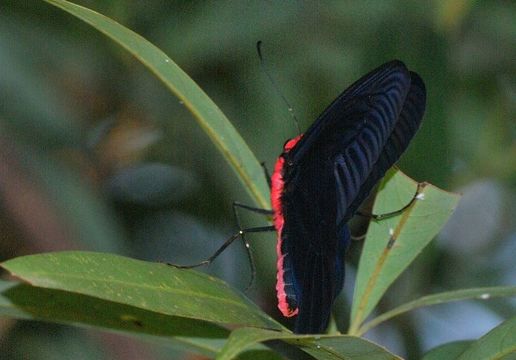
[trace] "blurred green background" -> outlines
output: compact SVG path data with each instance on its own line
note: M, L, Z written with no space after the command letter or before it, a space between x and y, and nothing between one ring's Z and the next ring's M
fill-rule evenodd
M435 0L431 1L218 1L77 1L122 23L163 49L216 101L260 159L271 168L285 140L298 134L287 108L261 70L254 44L261 39L267 65L304 128L348 85L371 69L396 57L422 76L427 85L428 105L423 126L399 165L412 178L465 194L458 209L445 230L397 282L380 305L381 311L425 294L466 287L516 284L516 219L516 2L510 1ZM231 212L231 201L251 202L241 184L191 116L144 67L108 39L80 21L40 1L3 1L0 13L0 261L27 254L72 249L84 249L117 253L152 261L191 263L208 257L236 228ZM0 324L0 354L10 359L199 359L162 346L116 335L48 324L1 319ZM444 342L478 337L515 312L516 302L501 300L486 303L464 302L418 311L394 320L366 335L398 354L415 360L426 350ZM258 267L257 278L247 295L277 319L275 292L275 234L252 235L252 247ZM235 244L207 270L243 290L250 279L249 266L241 244ZM354 273L362 243L356 241L350 250L346 292L337 300L335 315L340 330L346 330ZM255 215L242 216L245 226L263 225L267 220ZM354 233L361 234L367 225L355 220Z

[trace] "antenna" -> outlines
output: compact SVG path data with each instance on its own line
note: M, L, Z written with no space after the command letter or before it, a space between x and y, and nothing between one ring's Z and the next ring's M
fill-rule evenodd
M259 40L256 45L258 55L262 71L264 72L273 86L275 90L279 95L284 103L286 104L287 108L295 123L298 133L301 134L300 125L299 127L299 122L294 112L292 107L288 101L279 88L276 82L268 70L264 61L261 50L262 42L263 41Z

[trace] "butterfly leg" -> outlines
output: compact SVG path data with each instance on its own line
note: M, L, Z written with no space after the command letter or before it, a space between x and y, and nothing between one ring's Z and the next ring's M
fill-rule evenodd
M204 260L198 263L189 265L180 265L168 263L166 264L177 268L188 269L193 268L205 265L209 265L212 262L230 245L237 239L242 237L245 233L257 232L274 231L274 226L265 226L263 227L259 227L244 229L239 230L236 234L233 235L224 242L211 256Z
M413 205L417 200L421 200L422 198L421 194L422 195L421 191L424 186L424 184L420 183L418 183L416 192L412 198L406 205L399 209L395 211L382 214L368 214L360 212L355 213L358 215L378 221L392 217L400 214Z
M251 250L249 242L247 240L245 234L248 232L273 231L276 229L272 226L270 226L248 229L243 231L239 215L237 209L239 208L247 210L253 212L265 215L271 215L273 214L272 210L263 209L250 206L234 201L232 205L233 215L234 213L235 220L239 229L241 239L242 239L246 252L249 261L251 273L251 277L249 282L246 288L246 292L250 288L254 281L256 274L256 268L253 256ZM267 177L267 171L264 165L264 167Z
M233 202L232 207L233 211L239 230L238 232L229 238L208 258L198 263L189 265L180 265L167 263L167 265L183 269L189 269L211 264L222 252L236 240L240 237L243 241L244 245L249 261L251 270L251 279L246 289L246 290L250 287L254 280L256 273L255 263L250 250L250 246L245 236L248 233L260 232L275 231L275 227L271 226L256 227L243 229L241 225L240 218L238 214L237 208L242 208L254 212L266 215L271 215L272 211L270 210L253 207L236 202Z
M272 182L270 173L266 166L265 162L261 162L260 164L262 167L263 168L265 177L267 181L270 190L272 187Z
M264 209L250 206L234 201L232 205L235 218L236 218L237 222L239 221L239 218L237 214L236 208L240 208L253 212L265 215L273 215L273 211L268 209Z
M419 183L418 184L416 192L410 201L404 206L402 208L392 212L381 214L371 214L365 213L358 211L356 215L379 221L398 215L402 213L412 205L417 200L421 199L421 194L420 192L423 185ZM358 236L351 235L351 239L354 241L363 241L366 237L366 233Z

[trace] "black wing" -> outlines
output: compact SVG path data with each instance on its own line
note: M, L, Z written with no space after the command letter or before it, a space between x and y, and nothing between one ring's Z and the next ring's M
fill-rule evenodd
M365 181L361 184L360 189L350 204L345 190L349 185L349 180L346 179L346 163L350 163L348 159L341 157L338 158L335 165L335 176L338 183L338 188L337 193L339 202L338 207L346 210L342 212L342 216L337 218L338 226L344 226L355 213L365 199L380 179L385 175L386 171L394 165L406 149L420 126L425 109L426 99L426 91L424 83L417 73L410 72L411 81L409 90L404 102L403 107L395 127L384 146L375 164L371 167L370 172ZM367 150L369 145L365 140L369 137L363 136L363 147Z
M282 234L282 252L289 267L299 309L295 331L302 333L318 333L325 330L333 301L342 288L344 276L344 254L349 238L349 232L345 224L356 210L355 205L363 200L375 183L398 158L416 131L424 108L424 95L422 101L419 94L412 94L412 88L425 90L418 76L410 74L402 62L394 61L382 66L363 77L340 95L320 116L291 151L284 155L286 160L283 176L285 183L282 204L285 221ZM397 123L404 119L403 124L399 129Z

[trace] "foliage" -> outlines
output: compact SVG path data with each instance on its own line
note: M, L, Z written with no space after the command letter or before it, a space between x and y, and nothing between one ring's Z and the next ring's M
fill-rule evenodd
M136 335L144 339L152 338L180 349L223 359L236 358L272 358L271 349L284 354L293 346L317 359L391 359L398 358L383 347L358 337L387 319L419 307L466 299L486 300L499 296L510 296L516 293L515 287L474 288L434 294L408 302L366 321L387 290L443 226L458 202L458 197L427 184L423 192L425 197L399 216L372 223L369 227L358 270L355 295L351 308L350 335L296 336L267 315L243 295L229 287L225 282L197 272L174 269L161 264L144 262L105 253L77 252L59 252L21 257L3 263L3 267L25 283L1 282L0 314L13 318L34 319L90 327ZM110 207L100 201L77 174L63 167L48 150L70 147L77 155L81 148L73 146L84 141L77 137L81 125L71 122L73 117L49 113L41 115L42 123L33 122L29 106L24 117L10 117L9 108L4 109L5 128L17 138L14 144L0 136L0 142L5 143L5 164L11 175L8 179L24 179L28 168L46 190L45 194L35 192L31 183L16 182L18 192L31 194L32 212L43 215L40 220L29 211L19 218L27 226L28 237L48 242L52 233L60 236L54 242L62 246L43 248L48 251L66 249L70 238L79 240L97 250L123 252L128 245L120 237L123 232ZM188 109L234 171L255 203L266 207L267 189L259 162L250 150L255 144L247 145L216 104L163 52L143 38L112 20L92 11L61 0L47 0L52 4L83 20L115 41L142 63L179 98L180 106ZM115 170L123 165L133 164L147 155L139 147L128 153L120 152L121 145L134 144L131 131L137 130L139 140L155 136L155 128L129 121L121 126L109 126L108 134L117 150L103 140L106 133L101 127L89 140L94 146L101 165ZM453 358L497 358L515 350L514 319L509 319L476 341L449 344L457 349ZM416 183L397 171L392 171L381 186L374 207L375 214L402 207L415 192ZM183 46L181 56L188 56L195 43L209 54L216 50L205 41L205 34L192 32L190 37L176 38ZM181 179L181 172L173 172L171 180L158 170L155 180L188 185L190 179ZM142 203L151 209L162 200L163 192L149 193ZM445 8L440 30L451 31L456 20ZM436 169L436 154L429 154L425 166ZM111 195L120 196L120 182L112 182ZM387 246L392 228L398 237L393 247ZM200 145L186 157L202 154L206 147ZM363 9L357 6L349 8L350 16L359 15ZM115 56L126 62L130 61L119 50L111 49ZM6 195L8 206L16 209L17 200ZM55 201L56 212L48 211L48 197ZM32 144L33 134L40 130L43 136ZM430 359L439 354L436 349L425 356ZM50 105L52 99L37 99ZM37 87L27 82L28 91ZM497 162L492 162L492 171L497 170ZM69 163L74 153L59 155L69 157ZM282 22L278 14L272 21ZM34 147L46 150L34 153ZM508 168L513 164L508 156ZM328 59L337 57L330 53Z

